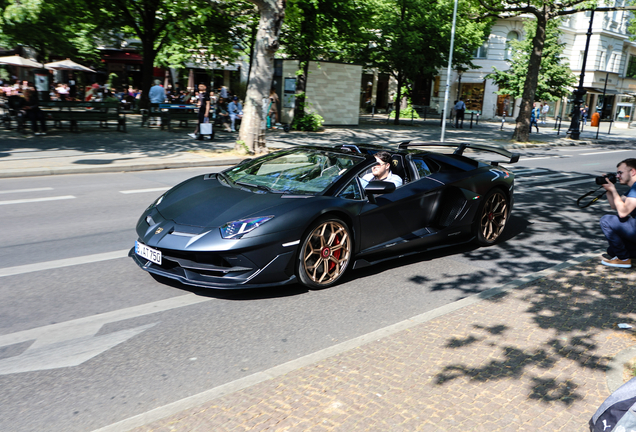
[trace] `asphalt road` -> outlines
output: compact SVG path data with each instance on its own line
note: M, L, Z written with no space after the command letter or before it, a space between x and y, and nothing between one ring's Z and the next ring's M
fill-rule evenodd
M594 175L615 170L617 161L633 155L628 146L607 151L599 148L567 147L526 151L514 168L518 175L515 207L502 244L480 250L470 245L424 253L347 273L342 284L323 290L309 291L299 286L253 291L193 291L183 286L158 282L141 270L125 255L135 241L134 226L139 215L164 189L211 168L118 174L77 175L0 180L0 218L4 232L0 239L0 384L0 431L89 431L204 391L400 321L564 261L577 254L605 246L597 221L607 208L603 202L582 210L576 207L576 197L594 188Z

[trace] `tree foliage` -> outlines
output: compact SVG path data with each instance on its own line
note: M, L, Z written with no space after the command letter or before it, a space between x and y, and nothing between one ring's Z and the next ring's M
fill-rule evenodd
M309 61L314 60L331 60L352 61L349 53L355 50L352 46L358 46L368 41L369 33L364 27L369 24L370 13L366 3L358 0L289 0L286 7L285 16L285 21L281 30L281 51L286 55L299 61L296 90L297 90L294 118L304 117L305 113L305 95L309 71Z
M503 19L515 17L526 14L533 15L536 21L536 31L532 41L532 48L528 63L528 71L524 85L520 113L516 120L516 127L512 138L522 141L528 141L530 129L530 116L539 80L541 61L545 47L547 28L549 22L560 17L586 11L608 12L618 10L635 10L636 6L620 6L598 7L596 1L584 0L569 0L565 2L558 0L530 0L523 2L516 0L475 0L486 12L480 17L495 17ZM575 116L579 113L575 111Z
M392 74L397 81L398 87L396 102L401 99L403 86L409 91L416 77L421 76L431 78L438 74L439 69L447 65L450 48L453 4L452 0L370 0L374 8L373 24L374 30L371 42L366 48L365 53L370 65L376 67L381 71ZM480 46L490 31L491 20L477 21L468 17L474 13L469 4L460 1L460 7L458 11L457 26L453 56L453 65L475 68L471 60L473 51ZM399 124L399 104L395 122Z
M556 19L547 22L545 46L541 61L535 99L555 101L567 96L570 91L570 87L576 83L577 79L570 69L567 61L561 57L565 44L559 40L562 33L559 29L562 20ZM532 42L536 34L537 21L533 20L525 20L524 25L525 34L523 39L509 42L513 57L508 61L510 68L504 72L493 67L494 72L486 76L494 81L499 87L498 95L511 95L514 99L522 98L528 69L529 61L533 47Z
M87 61L99 59L97 48L98 37L100 36L98 19L85 9L83 0L5 0L0 3L0 45L7 47L22 45L31 47L38 52L40 60L47 61L50 55L65 56Z

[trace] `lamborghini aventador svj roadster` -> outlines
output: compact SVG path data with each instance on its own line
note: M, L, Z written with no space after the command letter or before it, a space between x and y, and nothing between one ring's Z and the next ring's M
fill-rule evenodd
M138 239L130 254L140 267L148 272L194 286L227 289L265 287L297 282L311 288L327 287L336 283L349 267L358 268L394 257L438 247L474 241L483 246L491 245L499 239L506 226L513 204L514 174L496 161L486 162L463 155L467 149L479 155L495 153L506 165L516 162L520 156L496 147L466 144L455 145L406 143L397 149L375 145L342 145L334 147L305 146L279 151L243 162L220 173L197 176L174 187L155 200L143 213L137 224ZM373 155L386 150L391 156L391 172L401 178L402 184L396 188L396 182L363 180L379 160Z

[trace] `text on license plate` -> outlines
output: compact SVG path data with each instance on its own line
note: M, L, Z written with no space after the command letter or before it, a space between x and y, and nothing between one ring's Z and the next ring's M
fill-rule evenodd
M145 258L154 263L161 265L162 259L161 251L156 250L136 241L135 246L135 253L140 256Z

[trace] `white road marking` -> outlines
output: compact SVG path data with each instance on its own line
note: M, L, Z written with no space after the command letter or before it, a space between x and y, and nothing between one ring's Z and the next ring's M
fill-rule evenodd
M529 158L525 157L519 160L522 161L532 161L544 159L561 158L568 158L572 156L566 155L556 155L556 156L536 157L531 157Z
M148 329L157 323L152 323L126 330L95 336L102 327L107 324L179 308L213 300L214 298L188 294L167 299L64 322L0 336L0 347L36 340L22 355L0 359L0 375L65 367L76 366Z
M14 190L0 191L0 194L17 193L24 193L42 191L49 191L54 189L50 187L42 187L44 188L40 188L22 189Z
M4 201L0 201L0 205L18 204L40 202L49 201L64 200L73 199L77 197L70 195L66 195L68 196L63 196L51 197L31 199L14 200Z
M553 174L540 176L524 177L518 179L517 183L524 185L528 185L548 181L555 180L561 178L565 179L570 178L575 176L571 174L561 173L557 174Z
M120 193L125 194L145 193L154 192L158 192L165 191L169 189L169 187L162 187L160 188L140 189L135 190L131 190L119 191Z
M591 155L608 154L610 153L627 152L632 152L635 150L616 150L612 151L604 151L589 153L583 153L581 154L582 156Z
M10 276L34 272L36 271L47 270L71 266L83 264L99 262L109 260L126 257L128 256L129 249L124 250L90 255L78 257L56 260L51 261L4 268L0 268L0 277Z

